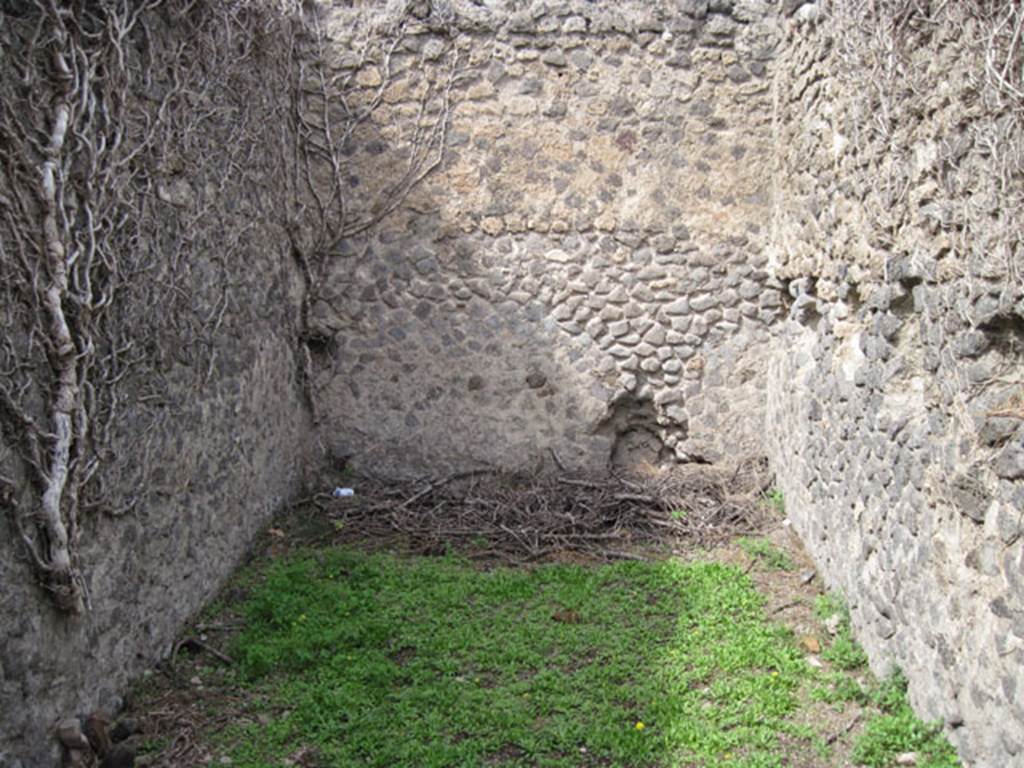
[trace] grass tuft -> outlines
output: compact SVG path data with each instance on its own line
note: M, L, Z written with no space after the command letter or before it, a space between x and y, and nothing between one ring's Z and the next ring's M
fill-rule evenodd
M812 690L812 699L830 704L838 704L853 703L861 705L867 705L871 699L870 695L855 678L844 672L832 672L821 675L821 683Z
M780 489L773 488L764 493L764 502L766 506L774 511L780 516L785 515L785 503L783 493Z
M835 594L821 595L816 602L815 611L819 619L826 620L838 616L838 624L836 634L832 642L822 652L822 658L830 662L838 669L847 671L862 668L867 664L867 656L854 637L850 621L849 611L841 597Z
M879 684L871 698L880 711L868 721L864 730L855 741L851 757L856 763L873 768L887 768L895 763L898 756L904 753L913 752L917 754L917 765L921 768L956 768L960 765L955 751L943 735L940 723L924 724L912 711L906 693L906 680L900 672Z
M787 554L764 538L752 538L742 537L737 540L737 545L752 558L760 560L768 567L776 570L789 571L795 570L796 566Z

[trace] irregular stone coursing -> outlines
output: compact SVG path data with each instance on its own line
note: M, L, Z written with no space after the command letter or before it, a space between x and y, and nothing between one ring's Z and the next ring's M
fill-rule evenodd
M61 718L102 709L116 713L126 686L144 670L168 655L181 626L212 598L225 577L237 566L249 543L271 515L298 492L308 452L303 448L308 428L294 381L295 363L290 343L270 331L258 338L236 339L239 367L198 399L181 403L173 419L153 435L162 464L162 487L133 513L120 517L93 516L83 532L80 554L93 608L86 616L71 618L58 612L38 587L5 515L0 540L0 613L4 619L0 658L1 766L46 768L58 764L52 727Z
M326 429L335 453L405 473L474 459L498 464L544 459L549 448L568 466L604 467L613 451L616 432L632 426L658 437L649 457L655 461L663 449L704 456L719 443L718 427L734 425L739 436L749 429L743 408L759 409L762 392L756 345L768 338L762 322L776 310L764 307L763 272L750 265L746 252L726 253L718 264L695 249L659 254L649 247L628 248L611 236L594 233L554 237L534 234L493 240L481 235L462 236L453 246L467 250L470 261L439 266L452 242L440 241L431 250L419 242L397 242L360 251L360 268L385 274L380 287L342 270L335 273L330 292L341 300L317 319L332 331L335 346L320 380L320 402L345 407ZM408 267L409 253L422 257Z
M846 594L859 635L877 672L901 667L909 677L911 700L924 719L941 719L967 765L1001 767L1024 760L1024 707L1020 705L1024 650L1024 471L1024 388L1020 377L1024 339L1020 252L1013 229L1003 225L1013 198L999 189L995 164L980 140L1000 116L979 106L972 84L954 73L978 71L952 25L943 25L914 51L918 97L891 92L892 133L877 135L862 118L872 109L840 54L843 44L822 28L793 28L797 39L779 60L777 99L778 198L773 226L772 272L789 281L789 318L769 366L768 449L793 522L830 583Z
M768 216L771 124L767 71L779 32L766 3L647 3L630 6L569 2L532 5L524 10L469 8L450 16L439 3L419 22L407 22L401 44L386 61L363 61L355 80L384 99L353 144L353 185L381 184L380 159L400 153L408 138L397 126L418 108L420 98L446 79L456 53L448 145L443 167L409 196L402 217L388 219L367 236L345 243L312 323L330 348L320 359L317 395L334 456L392 472L411 473L472 462L526 467L556 461L576 468L682 459L709 460L758 446L763 396L763 349L781 304L758 255ZM343 48L360 48L343 36L381 21L364 10L332 9L325 22Z
M278 212L284 209L280 187L259 162L242 174L229 159L254 155L253 141L279 105L263 93L224 93L227 84L181 82L191 96L178 102L148 97L165 91L170 74L158 69L150 83L129 82L128 93L148 92L129 103L125 142L132 141L131 127L156 123L156 109L167 110L165 155L144 147L134 154L127 205L143 220L130 247L157 255L151 268L132 279L168 288L168 303L140 306L131 280L119 286L110 323L125 363L110 426L97 419L90 434L110 432L110 443L102 442L97 478L102 488L82 502L77 550L92 609L79 617L60 612L39 584L8 507L8 493L19 494L28 510L38 503L38 489L28 481L10 487L5 478L25 478L6 427L0 434L0 630L0 767L47 768L60 764L53 728L60 720L102 709L114 713L129 682L168 654L178 633L236 568L253 539L272 513L299 494L310 459L311 425L299 382L296 346L300 280ZM154 57L181 44L180 34L159 10L144 16L148 34L128 37L124 55L138 55L139 45ZM16 343L25 317L13 303L0 305L5 345ZM7 207L0 230L2 259L15 259ZM258 105L249 111L237 109L236 96ZM187 127L200 123L207 133L192 135ZM210 151L231 141L231 151Z
M965 110L971 86L944 75L976 67L951 34L937 34L913 53L926 81L896 100L885 142L869 130L877 111L848 78L817 4L737 0L613 3L417 2L383 11L374 2L328 8L320 18L336 44L329 57L355 90L340 110L369 108L343 153L352 206L378 223L337 243L328 280L314 288L308 331L321 440L336 458L385 474L414 474L478 464L531 467L554 462L574 467L713 460L767 446L794 522L830 583L844 590L876 670L897 664L910 675L912 699L925 717L943 717L967 762L980 767L1020 761L1024 711L1018 703L1024 633L1022 316L1019 247L1005 237L1011 213L989 154L1003 122L979 109ZM37 593L7 531L0 543L0 609L8 617L0 653L2 764L48 765L50 727L57 717L114 704L127 679L164 652L181 623L208 597L269 513L295 491L313 438L296 382L295 342L301 301L285 235L266 213L284 205L269 182L259 189L227 189L233 210L252 217L262 253L231 279L235 301L225 305L210 382L197 396L171 385L173 419L124 412L124 456L150 445L162 467L135 517L92 517L82 553L95 611L79 623L56 617ZM444 113L445 152L437 172L411 191L401 175ZM190 169L160 188L160 200L187 213L201 188ZM132 495L133 462L126 459L110 487L115 500ZM210 266L197 259L190 296L211 292ZM187 364L167 357L167 376L190 377ZM386 27L395 47L362 45ZM804 25L782 30L774 14L780 8Z

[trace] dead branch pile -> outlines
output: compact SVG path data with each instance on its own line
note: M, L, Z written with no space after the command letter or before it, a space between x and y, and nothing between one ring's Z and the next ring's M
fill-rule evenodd
M546 559L572 553L591 559L643 559L645 550L675 551L713 546L731 537L754 532L766 523L770 514L763 495L768 486L762 465L751 462L734 471L677 471L635 476L579 476L557 475L532 476L485 471L462 473L408 486L361 481L356 497L336 499L323 495L313 500L319 508L331 517L343 540L403 541L412 551L435 554L452 548L471 551L470 555L519 562Z

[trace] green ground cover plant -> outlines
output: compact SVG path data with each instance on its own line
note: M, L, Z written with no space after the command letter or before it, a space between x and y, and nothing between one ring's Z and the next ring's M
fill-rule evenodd
M848 608L839 595L832 593L820 596L816 601L815 612L822 621L838 616L835 639L821 654L836 669L816 675L817 684L811 690L811 699L841 706L850 702L864 707L868 714L865 726L854 740L851 758L855 764L873 768L888 768L895 765L902 754L915 753L915 765L925 768L955 768L960 765L955 750L941 732L941 724L926 724L917 717L909 704L906 679L899 671L881 682L871 677L865 683L853 677L849 671L865 668L867 661L866 654L853 637Z
M862 668L867 664L867 656L854 637L850 621L849 610L841 598L834 594L826 594L817 599L815 609L818 618L824 621L834 617L838 617L835 637L822 653L822 658L831 663L838 669L847 671Z
M880 711L869 719L864 730L854 742L852 757L857 763L873 768L886 768L895 764L899 755L914 752L917 756L917 765L921 768L956 768L960 765L955 751L942 734L940 723L925 724L912 712L907 695L907 683L903 674L897 673L878 685L870 699Z
M916 766L956 767L956 754L935 725L925 725L909 709L904 678L874 679L852 634L848 610L839 594L818 595L797 625L821 621L822 644L768 620L778 614L779 587L795 579L790 571L743 566L750 540L736 540L722 562L655 561L483 568L460 555L414 557L342 547L291 550L259 561L240 573L200 619L195 631L212 630L230 657L184 652L166 676L151 676L138 701L166 725L147 728L140 765L344 768L351 766L523 766L643 768L757 768L858 766L888 768L913 752ZM801 602L780 603L799 612Z
M248 692L250 706L243 719L219 735L219 747L238 766L277 767L302 754L314 754L320 766L719 766L766 768L785 764L779 738L813 743L814 733L790 720L798 705L797 692L812 674L789 631L765 619L764 601L742 570L717 563L630 562L607 566L554 565L482 571L456 558L407 558L339 549L302 553L274 564L253 580L251 596L242 608L247 623L232 651L238 662L235 684Z
M785 502L783 494L781 490L773 487L764 494L764 504L781 516L785 514Z
M762 561L767 567L784 571L791 571L797 567L788 555L765 538L761 537L750 538L741 536L736 542L738 546L752 558Z

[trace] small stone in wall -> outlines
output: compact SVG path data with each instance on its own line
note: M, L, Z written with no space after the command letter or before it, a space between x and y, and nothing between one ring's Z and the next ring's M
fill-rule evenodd
M575 34L587 32L587 20L581 16L571 16L564 22L563 31L568 34Z
M184 178L177 178L166 182L162 182L157 185L157 197L162 201L181 208L187 208L192 207L195 197L191 186Z
M629 302L629 296L626 290L622 285L617 285L606 298L608 302L616 304L624 304Z
M997 528L999 536L1003 543L1007 545L1013 544L1021 535L1024 530L1024 489L1016 493L1016 499L1011 500L1010 504L1001 504L997 516Z
M662 254L666 254L671 252L675 249L676 241L672 235L665 233L653 237L652 242L652 246L657 253Z
M492 236L498 236L504 231L504 221L499 217L485 217L481 223L481 230L486 234Z
M637 136L632 130L624 130L617 135L615 139L615 144L624 152L632 152L636 146L637 142Z
M978 430L978 439L984 445L991 447L996 447L1005 443L1017 430L1019 420L1007 417L986 417L982 422Z
M820 402L815 399L811 399L808 408L808 420L814 422L822 420L822 408Z
M433 61L439 59L444 54L445 48L444 43L439 40L428 40L424 46L423 51L423 58L428 61Z
M970 475L964 474L956 478L953 483L953 496L960 512L978 523L984 522L986 513L991 501L989 495L978 479Z
M539 389L547 384L547 379L544 374L537 372L528 373L526 380L527 385L532 389Z
M542 56L542 61L549 66L560 68L567 66L567 60L564 54L561 50L551 49Z
M955 354L961 357L974 358L979 356L985 352L990 345L990 339L986 334L980 331L966 331L959 334L954 338L953 347Z
M679 374L682 370L682 364L679 360L673 359L668 359L661 365L665 373L672 374Z
M380 86L384 82L378 68L374 67L361 70L357 75L355 79L357 85L368 88Z
M552 249L545 254L546 259L558 263L567 263L572 261L572 257L567 253L560 249Z
M626 336L630 330L630 325L628 321L622 320L624 321L613 322L608 326L609 333L616 338Z
M727 75L734 83L741 84L747 82L752 78L749 72L741 66L737 64L732 64L727 70Z
M645 342L655 346L659 346L665 343L666 339L666 332L663 326L657 325L652 325L649 330L645 333L643 338Z
M805 24L814 25L820 20L823 14L820 5L816 2L808 2L799 7L794 17L798 24Z
M1015 443L1007 446L998 454L994 462L993 469L999 477L1008 480L1019 480L1024 478L1024 445Z
M568 110L567 106L564 102L554 101L542 111L543 116L550 118L560 118L565 116Z
M688 299L684 297L676 300L664 308L665 313L669 315L680 316L690 314L690 307Z

